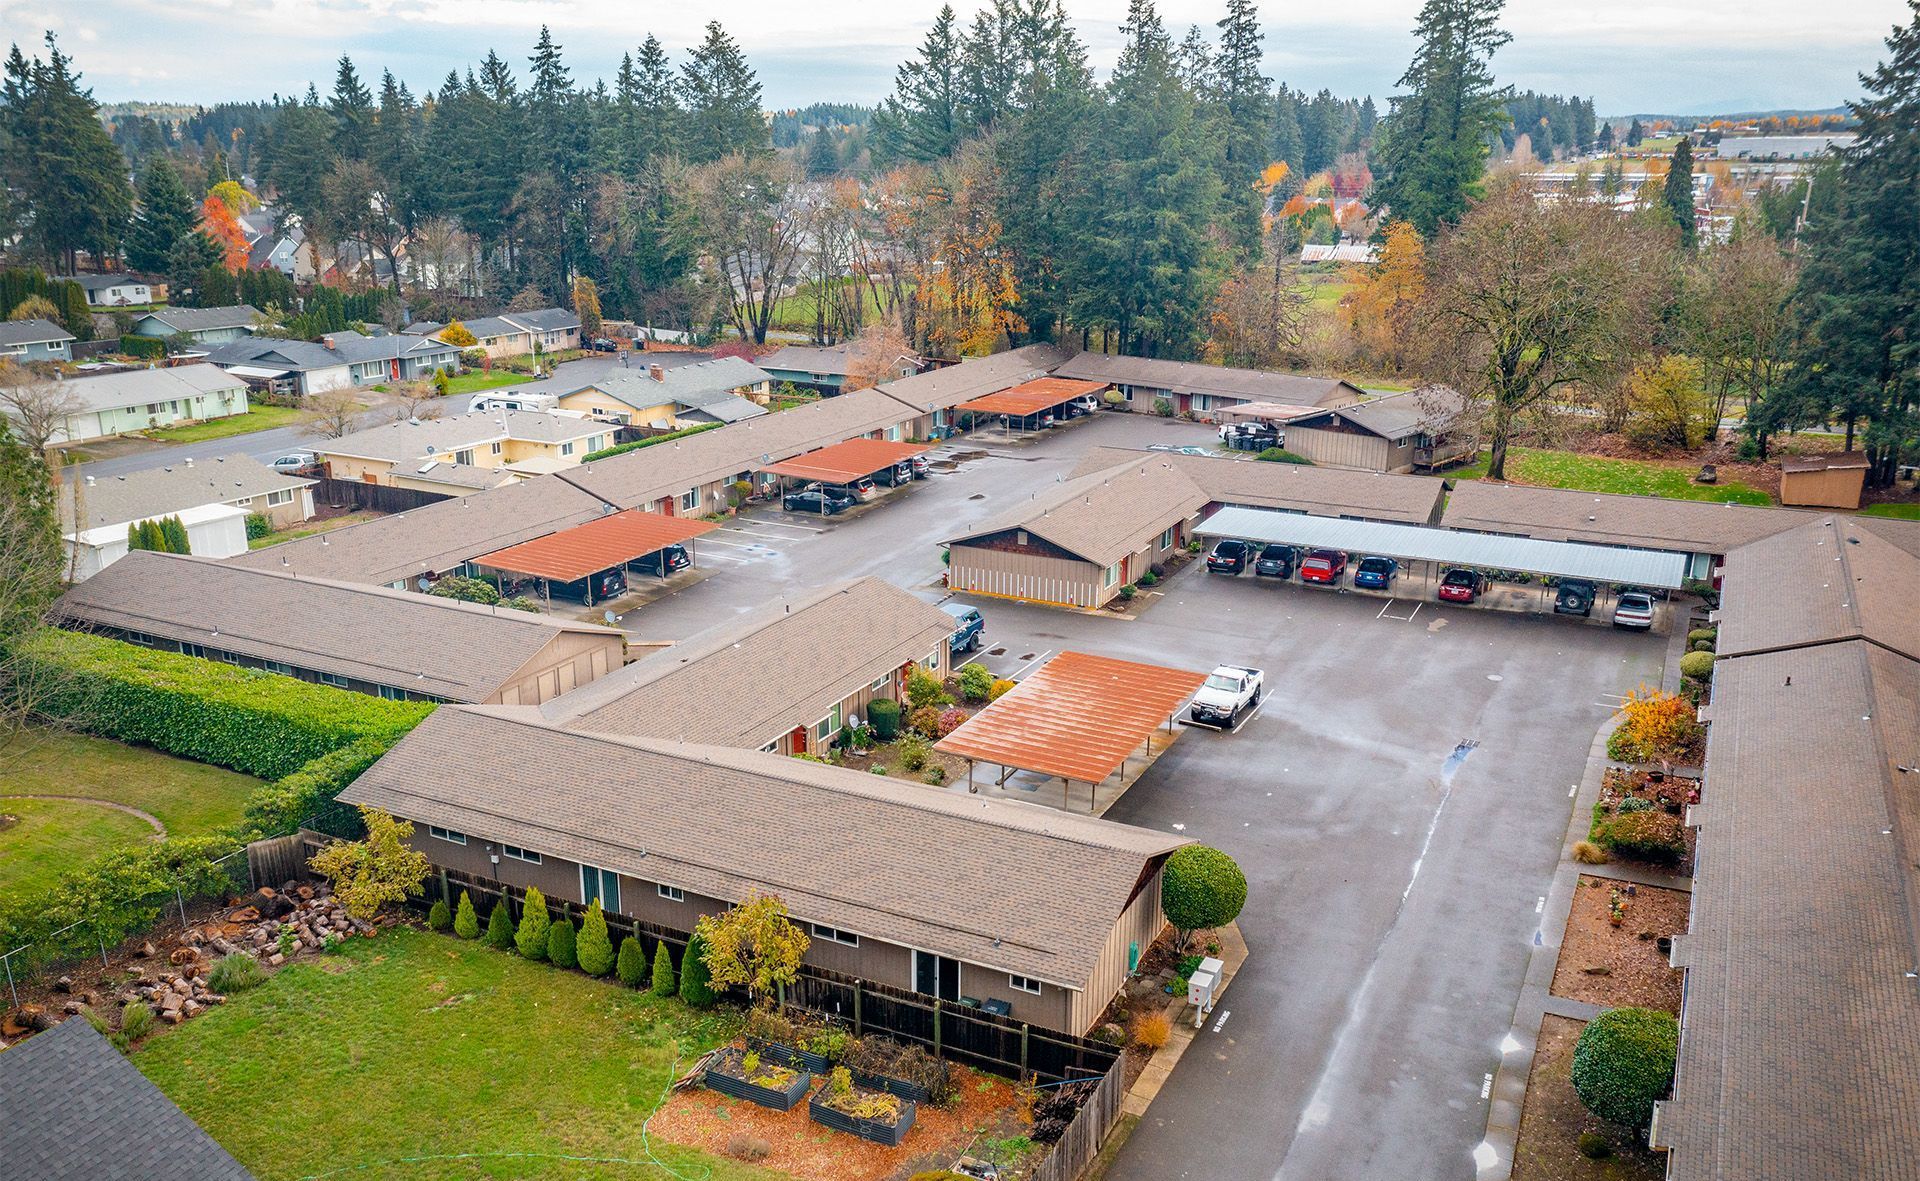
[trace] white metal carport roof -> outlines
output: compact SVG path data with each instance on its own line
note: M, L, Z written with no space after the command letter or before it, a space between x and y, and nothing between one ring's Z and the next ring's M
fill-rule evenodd
M1677 590L1682 585L1687 565L1686 555L1603 545L1463 532L1440 528L1324 517L1262 509L1231 507L1220 509L1193 530L1196 535L1344 550L1361 556L1366 554Z

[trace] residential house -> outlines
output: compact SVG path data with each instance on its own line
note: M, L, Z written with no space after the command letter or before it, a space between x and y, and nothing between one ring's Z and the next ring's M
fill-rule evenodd
M1285 427L1285 449L1318 465L1397 473L1428 470L1475 456L1479 441L1468 423L1465 398L1448 386L1428 385L1415 390L1330 408L1287 420Z
M161 339L166 339L183 334L191 338L195 346L213 346L252 335L263 314L249 304L209 308L159 308L137 316L130 331L132 335Z
M71 346L76 338L62 327L48 320L35 318L26 320L0 322L0 358L20 362L43 362L68 361L72 359Z
M526 312L508 312L463 322L464 326L476 339L478 347L494 360L531 354L536 344L546 353L581 348L581 321L574 313L556 307ZM445 330L443 326L434 330L436 336Z
M633 429L637 433L657 433L716 422L736 422L768 413L748 397L754 395L765 398L772 379L766 372L739 357L724 357L680 365L612 366L606 374L560 395L559 407L588 414L598 420Z
M317 254L296 217L283 226L276 225L278 218L271 209L263 209L240 216L248 236L249 247L248 268L255 270L275 269L298 283L316 282L320 273Z
M827 395L838 394L845 388L853 359L859 346L850 342L832 346L788 346L758 360L757 364L776 381L816 390ZM927 359L907 351L891 359L887 367L887 379L906 378L924 371L928 366Z
M142 368L62 380L53 392L74 407L48 441L60 445L81 443L178 423L222 418L246 413L249 408L245 382L214 365L196 364L167 368Z
M429 474L436 465L451 464L506 471L521 476L543 474L575 466L585 454L610 446L614 432L608 424L580 415L541 412L500 410L403 421L357 431L316 446L314 450L332 478L407 487L410 474Z
M245 519L252 514L265 515L279 529L310 519L314 511L311 488L315 481L275 471L244 454L235 454L108 477L81 476L63 481L57 494L59 519L75 581L88 578L126 555L129 525L178 515L187 529L192 554L220 559L248 552Z
M113 274L100 274L88 273L59 277L64 281L78 283L84 291L89 306L110 308L153 303L153 292L150 283L122 272Z
M619 670L624 658L624 636L617 630L527 612L296 574L287 569L249 567L141 550L70 590L50 610L55 623L143 645L213 659L394 700L537 705Z
M574 730L752 748L783 754L821 753L878 698L905 701L906 676L916 668L941 680L947 676L953 619L938 608L881 579L870 577L830 585L795 598L775 601L658 650L595 685L549 703L542 712L548 720Z
M942 439L955 433L959 424L958 405L1042 377L1073 355L1070 350L1051 344L1037 344L933 369L874 387L912 413L903 426L904 437L915 439Z
M461 350L436 340L402 334L365 335L345 329L312 342L253 337L220 345L208 354L209 361L277 392L304 396L331 389L368 386L430 379L436 371L459 372Z
M177 1106L83 1016L70 1017L0 1053L0 1111L6 1112L6 1129L0 1140L8 1176L46 1181L146 1181L166 1177L193 1178L197 1181L252 1181L252 1175Z
M1125 408L1151 414L1157 402L1166 401L1175 415L1190 415L1207 422L1220 409L1252 402L1268 402L1324 408L1348 405L1363 400L1364 392L1345 380L1083 351L1052 369L1053 376L1108 382L1123 396Z
M605 910L682 932L756 893L776 894L810 938L802 964L960 1003L1003 1001L1015 1020L1077 1034L1093 1025L1126 979L1131 959L1165 928L1160 889L1164 860L1186 839L1018 801L967 796L762 751L566 730L523 710L447 705L427 719L340 795L346 803L380 808L415 824L411 845L436 865L516 887L537 886L551 901L581 906L597 900Z

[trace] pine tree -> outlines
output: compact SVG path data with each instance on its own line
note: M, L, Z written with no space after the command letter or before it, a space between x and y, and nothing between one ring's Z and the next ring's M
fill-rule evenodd
M1504 104L1509 92L1495 86L1489 60L1511 38L1497 24L1505 0L1425 0L1414 32L1421 44L1399 83L1407 92L1393 97L1379 154L1382 175L1376 184L1376 203L1389 207L1395 219L1409 221L1429 239L1442 224L1457 220L1480 189L1490 139L1505 121Z
M600 901L596 899L590 904L577 937L576 950L579 968L591 976L604 976L613 968L616 956Z
M490 946L503 951L515 945L516 933L511 913L511 903L504 891L491 910L486 931L486 942Z
M645 978L646 962L644 951L638 939L628 935L621 943L616 963L616 975L621 983L629 987L638 987Z
M460 938L470 940L476 938L480 932L476 914L469 892L463 890L453 922L453 929Z
M56 263L64 273L74 273L81 249L100 259L116 254L131 216L133 197L125 158L97 116L97 105L50 32L46 36L47 60L27 59L15 44L6 60L0 94L0 185L24 213L25 247L31 252Z
M537 887L528 887L523 902L522 915L514 938L515 946L523 957L532 960L541 960L546 958L548 951L548 935L551 923L545 898Z
M331 142L336 153L348 160L366 159L371 146L371 134L374 122L373 96L359 76L351 58L343 54L338 61L334 89L327 108L333 122Z
M678 90L685 111L681 147L684 158L693 163L709 162L736 152L753 154L769 150L768 128L761 114L761 85L738 46L717 21L709 21L704 39L682 67Z
M185 555L191 552L187 531L180 517L171 514L158 522L157 526L162 536L162 549L166 552Z
M563 914L560 919L549 925L547 938L546 957L551 964L562 968L573 968L578 966L577 951L577 933L569 917Z
M657 944L652 966L650 990L653 995L660 997L671 997L677 993L678 986L668 947L662 940Z
M958 144L961 132L958 85L958 46L955 34L955 14L950 4L943 4L919 51L918 59L900 64L896 72L895 88L873 117L872 132L874 152L884 160L930 162L948 157Z
M819 127L808 142L805 159L806 174L809 179L818 180L829 178L839 172L839 160L831 132L826 127Z
M673 68L665 48L657 38L650 34L640 46L633 77L633 159L635 172L642 166L656 163L684 141L683 113L679 105Z
M448 907L444 899L436 899L429 909L427 924L432 931L441 932L448 930L452 923L452 918Z
M1630 122L1625 141L1627 147L1638 147L1642 142L1645 136L1644 130L1639 120L1635 118Z
M1683 249L1692 250L1695 244L1697 233L1694 197L1694 172L1690 138L1682 137L1675 148L1663 186L1662 196L1663 206L1680 230L1680 242Z
M708 1008L719 999L710 984L710 975L704 959L705 942L697 934L691 937L682 958L678 991L682 1000L696 1008Z
M1223 119L1224 151L1222 178L1230 231L1240 254L1253 254L1259 249L1264 198L1254 187L1270 159L1269 148L1275 111L1271 83L1260 71L1262 35L1254 0L1229 0L1227 15L1217 24L1221 32L1220 46L1213 63L1214 95Z
M139 209L130 226L125 249L128 266L133 270L150 273L164 273L168 268L171 249L178 240L195 229L198 215L195 206L170 159L164 155L157 155L148 161L140 176L139 191Z

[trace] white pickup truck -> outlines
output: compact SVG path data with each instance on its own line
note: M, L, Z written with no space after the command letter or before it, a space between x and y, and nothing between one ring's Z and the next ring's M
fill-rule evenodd
M1189 716L1194 723L1218 726L1224 728L1231 727L1241 711L1259 704L1263 689L1263 671L1255 668L1222 665L1215 668L1208 676L1193 700Z

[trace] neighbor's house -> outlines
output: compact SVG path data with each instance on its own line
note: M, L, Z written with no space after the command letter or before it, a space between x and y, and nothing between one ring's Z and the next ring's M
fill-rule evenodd
M430 338L398 334L370 336L344 329L313 342L253 337L226 343L208 352L209 361L275 392L304 396L333 389L431 379L437 371L459 372L459 349Z
M1319 465L1395 473L1434 468L1477 455L1478 441L1467 420L1465 398L1450 387L1431 385L1411 391L1325 409L1286 421L1284 448Z
M276 227L277 216L271 209L264 209L240 216L247 230L249 241L248 268L255 270L275 269L297 282L312 282L320 276L317 254L297 219L290 219L285 226Z
M398 422L355 432L316 446L316 453L332 478L401 487L414 486L414 477L431 477L436 466L450 464L508 472L517 476L539 475L576 466L583 456L611 445L614 430L607 424L580 415L500 410Z
M1157 401L1169 402L1173 413L1208 420L1220 409L1256 401L1323 408L1349 405L1364 399L1363 390L1343 380L1176 361L1083 351L1052 369L1053 376L1107 382L1119 392L1127 409L1151 414Z
M881 579L871 577L832 585L796 598L776 601L660 649L590 688L550 703L543 711L548 720L572 730L753 748L780 754L825 753L843 728L863 718L875 697L904 702L907 675L917 669L943 681L948 673L952 618L940 609Z
M768 413L749 397L765 398L772 379L765 371L738 357L724 357L678 365L614 366L604 375L559 396L561 409L582 412L598 420L644 433L657 433L717 422L736 422Z
M577 314L558 308L548 308L526 312L511 312L462 322L478 343L474 347L483 350L489 358L496 359L530 354L537 342L546 353L581 348L581 324ZM429 328L436 337L446 326L414 325L410 329Z
M1378 473L1215 456L1164 453L1113 447L1090 448L1068 478L1075 478L1126 463L1164 465L1185 474L1208 497L1203 516L1223 506L1268 509L1356 520L1428 525L1437 524L1445 492L1445 482L1428 476Z
M197 346L212 346L252 335L263 315L255 307L244 304L210 308L160 308L135 317L131 335L161 339L183 334L189 336Z
M178 515L187 531L193 555L221 558L247 553L246 516L257 513L269 518L277 530L309 519L313 515L312 481L273 470L245 455L237 454L197 462L190 458L176 465L107 477L82 476L62 482L58 495L59 520L75 581L88 578L126 555L129 525Z
M71 361L71 345L76 338L60 326L48 320L36 319L0 322L0 358L20 362Z
M536 886L553 902L582 906L597 900L605 910L683 933L755 893L776 894L810 939L802 962L810 967L961 1003L1003 1002L1014 1020L1077 1034L1091 1027L1126 980L1133 956L1149 946L1165 926L1161 900L1163 862L1186 839L1018 801L972 797L760 751L658 739L625 738L560 729L526 711L447 705L427 719L339 796L343 802L383 809L416 825L410 844L436 865L517 888Z
M788 346L758 360L757 364L776 381L813 389L827 395L838 394L845 388L857 345L850 343L833 346ZM884 381L908 377L925 371L929 363L921 356L908 352L899 354L888 363Z
M123 273L113 274L87 274L60 277L62 281L78 283L84 291L88 305L96 307L119 307L153 303L153 291L149 283Z
M52 444L75 444L178 423L223 418L248 412L246 383L213 365L195 364L168 368L144 368L63 380L53 391L75 407L49 439Z
M55 623L146 646L230 663L390 699L535 706L615 671L623 665L624 637L615 629L440 597L296 575L284 569L255 569L189 557L140 550L70 590L51 609Z

